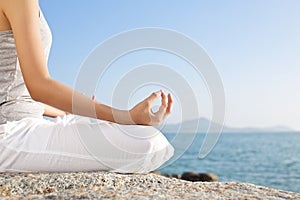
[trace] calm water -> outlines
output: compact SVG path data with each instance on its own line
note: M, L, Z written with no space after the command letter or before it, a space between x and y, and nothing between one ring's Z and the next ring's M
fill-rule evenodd
M296 192L300 193L300 133L249 133L245 134L231 133L223 133L213 151L203 160L198 159L198 153L205 134L197 134L192 144L184 154L177 161L159 170L163 173L182 173L185 171L210 172L214 173L219 177L219 181L233 181L253 183L259 185ZM175 134L165 134L167 138L171 141ZM185 138L194 137L190 134L186 134Z

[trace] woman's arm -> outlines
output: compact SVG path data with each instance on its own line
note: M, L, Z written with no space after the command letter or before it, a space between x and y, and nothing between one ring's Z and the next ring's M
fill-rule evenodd
M156 125L160 123L166 116L170 114L172 105L172 98L170 95L166 96L162 91L154 93L129 111L115 109L95 101L77 92L63 84L51 78L49 74L43 49L40 32L39 13L39 5L38 0L6 0L1 2L3 3L3 9L13 31L16 45L16 48L20 64L23 77L27 88L32 98L35 100L67 112L80 115L123 124L133 124ZM151 105L154 99L162 97L162 104L160 110L156 113L151 112ZM73 99L76 99L75 104L73 104Z
M44 108L44 114L42 115L46 116L51 117L56 117L69 114L69 113L56 108L49 105L47 105L43 103L40 104L43 104ZM94 94L92 97L92 100L96 101L96 97Z

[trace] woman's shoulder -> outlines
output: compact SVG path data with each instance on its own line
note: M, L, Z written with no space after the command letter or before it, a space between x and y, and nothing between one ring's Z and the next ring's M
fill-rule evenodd
M6 20L10 21L10 19L9 18L13 16L27 16L33 13L39 14L39 1L37 0L25 0L27 1L19 0L1 0L0 3L0 14L2 18L3 16ZM4 22L6 21L4 19L4 21L0 21L0 25Z

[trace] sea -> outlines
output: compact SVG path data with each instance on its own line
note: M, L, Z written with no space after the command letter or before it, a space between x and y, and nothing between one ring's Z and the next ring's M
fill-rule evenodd
M217 175L220 181L225 182L245 182L278 189L300 193L300 133L295 132L267 133L222 133L217 143L210 153L203 159L199 159L199 151L203 141L205 134L200 133L196 134L184 134L184 140L188 141L192 141L191 145L183 151L181 156L171 162L168 162L159 169L160 173L173 174L182 174L183 172L192 171L202 173L213 173ZM165 136L171 143L174 138L176 138L176 134L166 133ZM175 155L177 151L175 146Z

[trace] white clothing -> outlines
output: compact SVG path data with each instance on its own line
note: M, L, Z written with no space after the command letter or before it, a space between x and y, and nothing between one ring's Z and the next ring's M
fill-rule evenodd
M155 170L171 157L174 153L174 149L161 132L153 127L132 125L121 125L104 121L95 120L74 115L68 115L51 120L34 118L27 118L17 121L9 122L0 126L0 172L60 172L101 170L125 173L146 173Z

